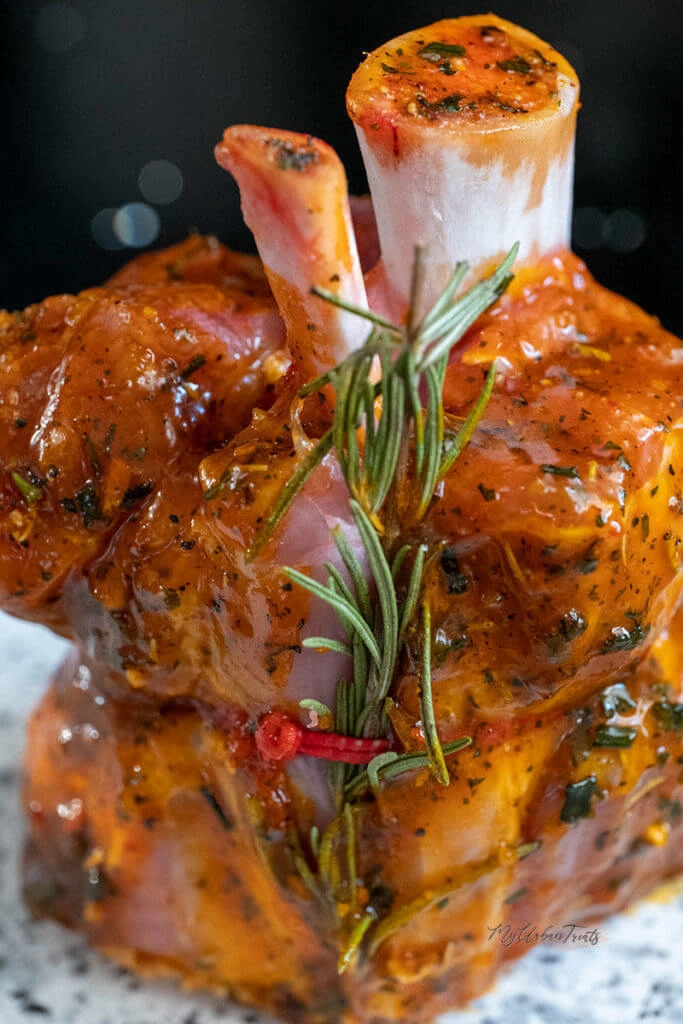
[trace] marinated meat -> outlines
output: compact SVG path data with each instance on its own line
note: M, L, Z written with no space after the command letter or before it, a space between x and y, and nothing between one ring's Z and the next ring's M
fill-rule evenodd
M369 56L352 81L347 101L363 145L374 202L348 199L342 165L327 145L308 136L247 126L228 129L216 152L220 164L235 173L261 258L239 255L204 237L137 259L103 286L0 318L0 594L6 611L49 625L76 645L30 723L24 798L29 822L24 893L33 911L84 931L99 948L146 975L171 974L309 1024L422 1022L481 993L526 945L500 941L505 927L593 926L683 867L683 668L680 655L683 377L680 343L647 314L600 286L567 247L578 83L570 66L545 43L492 15L441 22L388 43ZM516 260L459 298L447 282L455 261L470 257L454 283L483 279L517 239Z

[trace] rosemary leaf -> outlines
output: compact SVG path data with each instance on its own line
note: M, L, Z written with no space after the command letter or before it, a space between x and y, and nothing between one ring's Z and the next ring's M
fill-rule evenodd
M439 479L443 478L469 442L478 424L482 417L490 399L496 379L497 365L495 360L487 374L483 389L458 433L450 444L444 446L444 450L439 470Z
M389 382L388 403L386 408L383 412L380 427L386 422L387 426L386 436L370 506L372 512L378 512L381 508L385 501L395 477L402 441L402 430L404 417L405 393L403 382L398 376L392 375ZM376 461L378 456L376 452Z
M313 286L309 291L314 295L337 307L361 317L386 330L392 333L398 333L398 328L389 321L377 314L369 310L349 302L335 293L328 291L317 286Z
M321 463L332 447L332 431L328 430L323 436L313 450L309 453L286 483L275 504L272 511L257 534L246 554L245 559L247 563L254 559L262 547L271 536L286 513L293 500L317 466Z
M358 950L368 930L376 918L375 912L369 908L355 926L343 948L338 964L338 973L341 975L347 972L354 964Z
M402 609L399 630L399 642L403 640L407 628L412 619L416 609L422 582L424 563L427 550L427 546L424 544L419 546L416 552L406 596Z
M381 658L380 650L374 636L356 608L348 603L339 595L310 577L291 568L286 568L282 571L287 577L327 603L335 610L342 620L343 624L348 624L351 630L355 629L362 638L373 658L379 662Z
M302 647L314 649L324 652L334 652L352 657L352 649L350 645L341 641L318 636L304 638L302 643Z
M450 782L450 777L445 763L443 751L438 735L436 724L433 704L431 678L431 611L428 599L424 598L422 604L422 622L421 655L419 668L420 688L420 700L421 718L430 766L435 777L442 785L448 786Z
M323 716L333 718L333 714L330 708L322 702L312 698L306 698L299 701L299 707L305 710L310 710L322 718Z
M347 571L353 584L359 609L368 621L372 613L372 605L369 584L362 567L346 535L340 526L335 526L332 531L332 536Z
M428 400L425 421L425 439L426 457L421 490L416 515L418 520L423 518L434 494L438 478L440 457L443 439L443 405L441 397L443 378L440 379L439 368L433 366L426 369L426 376L428 392Z
M37 486L30 481L21 476L18 472L12 470L11 477L13 482L22 495L29 504L34 504L39 501L42 496L42 492L41 488Z

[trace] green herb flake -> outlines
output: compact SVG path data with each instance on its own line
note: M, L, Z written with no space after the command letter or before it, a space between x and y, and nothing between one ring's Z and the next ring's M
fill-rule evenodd
M637 708L637 703L632 699L624 683L618 683L606 688L602 693L602 704L605 715L610 718L617 714L622 715L628 715L633 713Z
M598 730L595 736L593 744L595 747L629 749L638 734L635 728L607 725L603 725Z
M89 434L85 433L83 434L86 449L89 461L95 476L98 479L102 477L103 469L99 454L96 447Z
M587 623L583 616L575 609L571 609L562 616L555 630L547 639L548 645L553 653L558 653L564 649L567 645L580 636L587 629Z
M658 726L665 731L679 731L683 730L683 703L674 703L667 701L656 702L652 707L652 713Z
M437 63L441 60L448 57L460 57L465 56L467 52L465 46L461 44L451 44L433 41L428 43L418 52L418 56L433 63Z
M218 819L224 830L231 831L234 827L233 823L229 818L222 807L212 790L208 786L203 786L199 788L201 794Z
M142 446L136 449L124 449L123 455L129 460L142 462L146 458L147 452L147 446Z
M298 172L303 172L308 164L318 162L318 153L311 140L305 148L297 148L289 142L276 138L269 139L267 144L277 151L276 164L279 169L287 171L292 170Z
M167 610L171 611L176 609L180 606L181 600L177 590L173 588L164 588L164 602Z
M532 70L532 66L528 61L519 55L516 55L512 58L497 62L498 67L502 70L508 72L512 72L524 74L529 74Z
M610 653L620 651L628 651L637 649L649 633L649 626L643 627L641 623L636 621L630 630L624 626L617 626L612 628L609 635L603 642L602 649L604 653Z
M93 481L88 481L74 496L74 500L77 508L81 515L84 527L89 528L102 518L99 499L95 485Z
M542 473L560 476L575 479L579 479L579 474L576 466L570 466L568 467L550 464L542 464L539 469Z
M446 548L442 553L440 559L440 563L446 582L449 593L461 595L467 591L469 584L467 576L461 571L459 561L455 550L451 548Z
M37 503L42 496L42 489L23 477L17 471L12 471L11 476L13 482L24 498L30 505Z
M153 485L152 481L145 481L130 488L125 491L121 504L122 509L129 509L148 496L153 491Z
M109 426L102 444L102 448L105 453L109 454L114 440L117 428L117 424L113 421Z
M486 487L483 483L478 483L478 489L482 495L485 501L488 502L495 500L497 496L495 489L490 489Z
M396 74L400 73L398 68L389 65L381 62L381 67L384 72L388 74Z
M524 887L512 892L504 901L504 904L509 905L513 904L517 902L527 895L529 891L527 887Z
M516 850L517 859L522 860L534 853L541 847L542 843L539 841L525 843L520 845Z
M560 820L565 823L572 824L591 815L591 800L597 791L597 779L593 774L573 784L566 785L565 800L560 815Z
M183 380L187 380L207 362L205 356L198 354L191 359L188 365L180 374L180 378Z

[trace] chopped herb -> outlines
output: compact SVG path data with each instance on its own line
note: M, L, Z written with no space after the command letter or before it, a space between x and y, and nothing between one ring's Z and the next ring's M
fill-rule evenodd
M318 153L311 140L308 144L308 148L297 148L287 141L274 138L268 141L268 145L277 150L276 164L279 169L302 172L309 163L315 163L318 159Z
M153 489L153 482L148 480L132 487L125 491L121 504L121 509L129 509L149 495Z
M461 572L459 562L454 548L446 548L441 555L440 562L442 570L445 576L449 593L462 594L466 592L468 588L468 579L466 575Z
M187 381L192 375L206 363L206 359L203 355L199 354L191 359L188 365L180 374L180 378Z
M599 564L599 559L592 554L595 549L595 545L593 543L587 551L583 558L579 560L574 564L577 571L584 575L590 575L595 571Z
M147 446L142 446L136 449L130 449L126 448L123 453L126 458L133 461L144 461L147 454Z
M520 860L524 859L539 849L542 845L540 841L535 841L522 844L516 849L517 859Z
M73 498L64 498L60 500L60 504L63 510L69 513L78 513L78 506Z
M589 817L591 810L591 800L597 790L597 779L593 774L576 783L567 785L565 795L565 800L560 815L560 821L572 824L583 818Z
M388 65L384 63L381 63L381 67L384 72L390 74L395 74L400 73L398 68Z
M12 470L11 477L13 482L24 498L30 504L34 504L39 501L42 496L42 492L41 488L35 485L29 480L24 479L18 472Z
M541 472L543 473L577 479L580 477L576 466L567 467L550 464L542 464L540 467Z
M643 541L647 540L649 536L650 524L649 515L645 514L641 517L641 525L642 537Z
M604 653L609 653L619 651L628 651L636 649L643 641L649 632L649 626L643 627L641 623L636 621L630 631L624 626L618 626L611 629L610 634L603 642L602 648Z
M597 747L612 748L629 748L634 741L637 735L637 730L633 728L608 725L603 725L598 730L594 739L593 745Z
M460 112L460 103L465 95L458 93L453 93L438 101L430 102L423 96L419 94L416 98L420 106L430 111Z
M101 478L103 471L102 464L96 447L89 434L84 433L84 440L89 460L94 474L97 479Z
M628 715L633 713L637 708L637 703L632 699L626 686L622 683L618 683L606 688L602 693L602 703L605 715L610 718L617 714L622 715Z
M478 488L482 495L485 501L489 502L496 499L496 493L495 489L490 489L486 487L483 483L479 483Z
M529 889L525 887L517 890L513 892L504 900L504 904L509 905L517 902L525 896L528 895Z
M28 423L28 420L21 417L17 417L14 421L13 425L15 429L22 429L26 427Z
M667 731L678 731L683 730L683 703L672 703L668 701L656 702L652 707L652 713L659 727Z
M579 636L587 629L587 623L583 616L575 609L571 609L562 616L554 632L547 639L547 643L553 652L557 653Z
M99 498L93 481L87 481L85 485L74 495L74 498L77 508L81 515L84 527L89 528L102 518L101 513Z
M498 67L505 71L528 74L532 71L532 67L526 59L516 54L513 58L497 62Z
M234 826L232 822L226 814L212 790L206 786L201 786L200 792L217 817L223 827L227 831L233 830Z
M173 588L164 588L164 602L167 610L171 611L176 609L180 606L181 600L177 590Z
M102 446L103 451L108 454L111 450L117 428L117 424L113 421L108 427Z
M461 57L466 55L466 49L464 45L458 44L451 44L433 41L424 46L418 53L418 56L433 63L437 63L442 59L446 57Z

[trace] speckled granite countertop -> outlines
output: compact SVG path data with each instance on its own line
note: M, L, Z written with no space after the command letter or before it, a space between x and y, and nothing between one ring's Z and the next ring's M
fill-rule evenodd
M144 984L132 975L102 959L77 936L49 922L31 922L20 902L18 865L22 836L18 791L25 719L66 647L42 631L0 616L0 1024L212 1024L269 1024L266 1017L212 998L181 994L172 984ZM478 1002L471 1010L442 1018L443 1024L634 1024L641 1021L675 1024L683 1023L683 888L667 902L644 903L636 912L607 921L597 945L577 948L538 946L506 975L493 993Z

